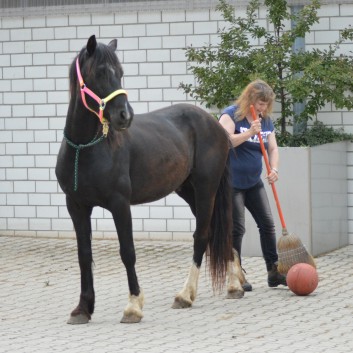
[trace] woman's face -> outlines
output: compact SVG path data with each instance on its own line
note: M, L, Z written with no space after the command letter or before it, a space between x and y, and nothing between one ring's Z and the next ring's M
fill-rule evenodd
M265 112L267 111L268 103L269 102L265 102L261 100L259 100L255 102L254 107L257 114L260 115L258 114L264 115L264 111Z

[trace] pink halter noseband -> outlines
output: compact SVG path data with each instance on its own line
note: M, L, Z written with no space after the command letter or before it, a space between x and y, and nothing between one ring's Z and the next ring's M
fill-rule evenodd
M101 99L91 90L86 86L83 80L80 69L79 63L79 59L77 57L76 62L76 69L80 87L82 100L84 104L87 109L95 114L103 125L103 135L107 136L109 125L108 121L103 117L103 112L106 106L106 103L118 95L123 94L127 95L127 91L123 89L119 89L115 91L110 94L105 98ZM99 113L98 113L89 107L86 101L85 94L87 94L93 98L99 105Z

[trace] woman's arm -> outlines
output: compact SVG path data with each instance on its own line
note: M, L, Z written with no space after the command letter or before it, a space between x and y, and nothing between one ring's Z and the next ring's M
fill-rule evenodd
M246 131L242 133L238 134L234 133L235 129L235 125L231 117L227 114L223 114L220 118L219 121L220 123L223 127L228 133L233 147L235 147L241 144L246 141L251 137L255 135L261 131L261 122L259 119L251 123L251 128Z
M271 171L268 175L267 178L270 184L278 180L279 155L279 152L276 139L275 132L273 131L272 133L268 135L268 152L269 162L271 167Z

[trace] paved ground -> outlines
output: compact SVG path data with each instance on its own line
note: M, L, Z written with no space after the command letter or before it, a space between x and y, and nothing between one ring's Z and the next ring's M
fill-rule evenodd
M127 303L127 284L125 272L118 254L118 242L110 240L94 240L96 307L92 320L88 325L66 325L70 312L77 305L79 297L79 273L76 252L76 242L71 240L0 237L0 352L48 353L55 352L81 353L87 351L94 353L120 352L125 353L148 352L165 353L183 352L188 353L245 352L256 353L291 352L336 353L353 351L352 333L353 329L353 245L327 254L317 259L320 281L317 290L308 297L298 297L285 288L271 289L267 287L265 267L262 258L246 258L242 261L255 290L239 300L225 299L225 293L213 295L209 278L205 269L201 271L198 296L192 308L183 310L170 309L174 296L181 288L187 275L191 261L192 244L188 243L137 241L137 269L140 282L145 294L144 319L138 324L120 324L122 313Z

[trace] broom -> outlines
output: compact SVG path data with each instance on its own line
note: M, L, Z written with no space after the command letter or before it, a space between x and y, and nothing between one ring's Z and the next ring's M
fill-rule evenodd
M271 185L279 216L281 222L282 228L282 235L279 239L277 243L278 253L278 271L283 274L287 274L287 273L292 266L298 263L306 263L316 268L315 262L313 258L307 251L305 247L298 236L288 233L286 225L279 201L277 192L274 182ZM261 150L263 155L268 175L272 172L269 161L262 137L260 132L258 136L260 143ZM251 105L250 108L253 120L257 120L257 116L253 105Z

